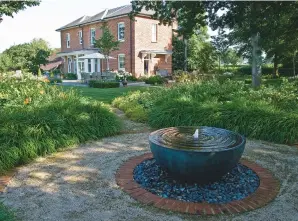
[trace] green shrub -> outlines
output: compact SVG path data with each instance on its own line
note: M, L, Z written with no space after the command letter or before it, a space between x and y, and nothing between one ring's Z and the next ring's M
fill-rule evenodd
M94 80L90 80L89 83L89 87L98 88L116 88L120 87L120 83L118 82L112 81L108 81Z
M133 81L134 82L138 80L135 76L127 76L126 80L129 81Z
M137 91L133 93L129 93L129 96L123 97L119 97L114 100L113 103L114 106L124 111L125 111L126 116L133 120L140 122L146 122L148 119L147 112L143 105L140 105L139 100L141 96L144 96L144 94L139 91Z
M62 83L62 80L58 78L53 78L49 79L49 80L51 84Z
M155 89L142 93L133 93L115 100L113 104L128 113L132 113L136 115L135 111L140 109L140 115L148 115L142 120L146 119L150 126L157 128L161 128L173 126L197 126L202 125L219 127L229 129L240 133L248 137L258 139L281 143L293 143L298 142L298 97L297 88L293 83L289 83L284 79L280 86L269 85L264 85L258 90L254 89L249 85L245 85L243 81L225 81L221 83L215 80L202 82L183 84L177 84L169 88L161 88Z
M0 173L10 168L20 164L28 162L35 157L53 152L58 149L67 147L91 140L100 138L112 135L118 132L120 128L120 123L113 113L112 114L106 106L99 102L93 102L81 96L74 90L63 91L61 87L53 86L47 83L28 79L19 80L9 79L2 80L0 83L0 98L6 100L0 109Z
M144 82L149 78L145 76L142 76L136 79L138 80L136 81L140 82Z
M163 84L164 82L164 81L163 77L162 77L158 75L154 76L152 76L146 79L145 78L145 83L148 84L155 85L159 84Z
M55 76L54 72L52 71L51 71L49 76L51 76L49 77L53 79Z
M244 82L246 84L252 84L252 79L245 79Z
M63 75L63 79L68 80L77 80L77 75L73 73L67 73Z

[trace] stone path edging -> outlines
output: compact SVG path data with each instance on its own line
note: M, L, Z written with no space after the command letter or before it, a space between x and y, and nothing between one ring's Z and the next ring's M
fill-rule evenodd
M147 205L152 205L158 208L178 212L190 214L202 215L233 214L240 213L256 209L265 206L277 196L280 188L279 181L266 169L253 162L243 159L242 158L241 163L256 172L260 179L260 184L256 192L241 200L233 201L229 203L223 204L195 203L186 202L172 199L168 199L157 196L144 189L137 183L133 180L133 171L135 167L143 161L154 157L149 153L148 153L140 156L131 158L123 164L118 170L116 176L116 182L123 190L136 200Z

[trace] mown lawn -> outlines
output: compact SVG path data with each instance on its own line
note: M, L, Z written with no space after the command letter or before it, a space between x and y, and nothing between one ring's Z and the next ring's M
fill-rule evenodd
M131 91L138 91L136 90L145 91L149 89L147 87L139 86L138 86L115 88L107 88L103 89L97 88L84 87L68 86L63 86L64 89L74 89L78 91L84 96L94 99L98 101L101 101L105 103L110 104L114 98L121 96Z

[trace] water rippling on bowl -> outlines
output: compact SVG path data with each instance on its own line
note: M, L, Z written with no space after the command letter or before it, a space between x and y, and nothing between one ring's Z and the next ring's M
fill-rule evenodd
M236 133L224 129L209 127L170 127L172 128L167 128L155 131L151 134L149 139L154 143L165 146L171 148L187 149L200 150L207 150L212 151L232 148L240 144L243 140L242 136ZM192 136L197 128L199 131L199 137L200 138L196 139Z

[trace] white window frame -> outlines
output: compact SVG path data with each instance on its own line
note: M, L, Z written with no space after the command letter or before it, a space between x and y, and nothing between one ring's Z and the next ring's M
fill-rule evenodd
M119 22L117 26L118 41L122 41L121 42L125 41L125 23L123 22ZM122 24L124 28L123 38L124 39L120 38L120 27Z
M82 30L78 32L79 39L79 43L82 44L83 42L83 37L82 33L83 35Z
M157 24L152 24L151 27L151 42L152 42L156 43L157 41Z
M67 48L70 48L70 33L66 33L66 44Z
M118 70L126 71L125 70L125 54L118 54ZM124 57L124 67L122 68L120 68L120 57Z
M92 59L87 59L88 65L88 73L92 73Z
M90 45L94 45L95 41L96 33L96 29L94 28L90 28ZM94 37L93 39L92 33L94 30Z
M68 57L67 59L68 65L68 73L72 73L72 58Z

